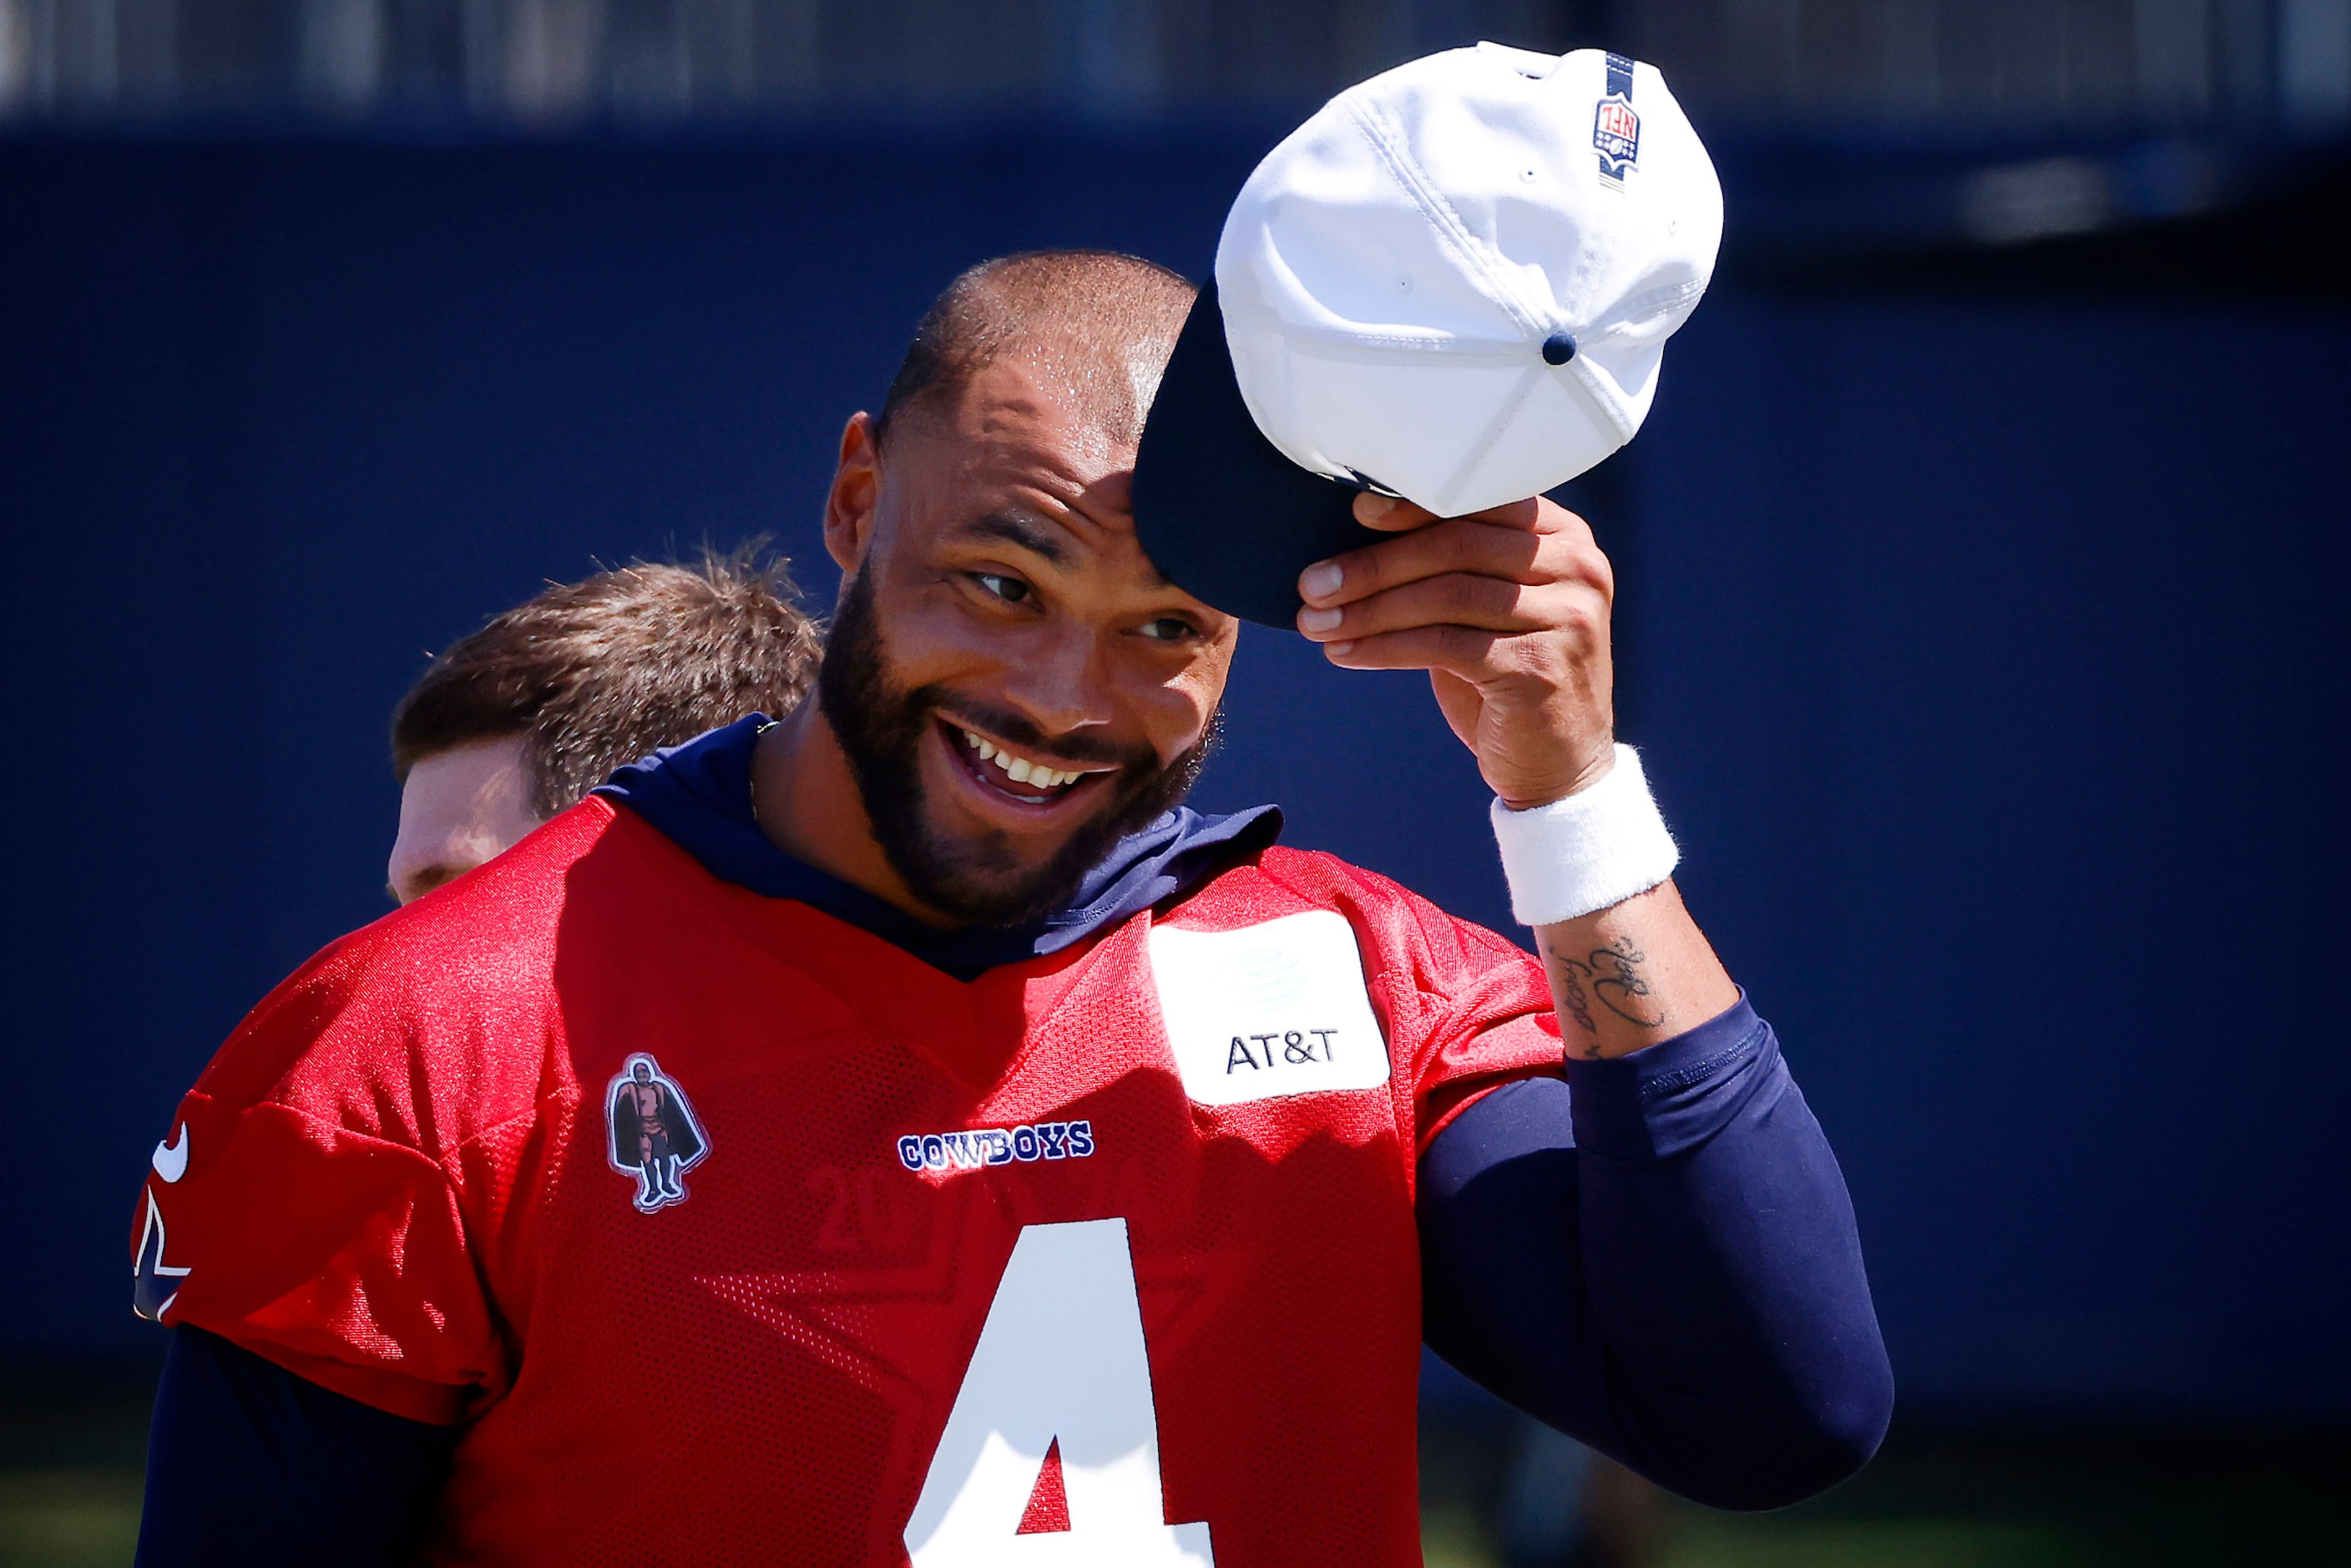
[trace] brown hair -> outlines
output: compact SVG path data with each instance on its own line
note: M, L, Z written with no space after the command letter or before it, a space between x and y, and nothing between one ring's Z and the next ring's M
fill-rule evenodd
M1006 352L1022 349L1119 439L1132 442L1197 290L1183 276L1150 261L1114 251L1063 249L1022 253L978 264L957 276L925 312L872 425L880 443L909 410L950 404L971 377Z
M820 629L802 610L786 562L758 539L724 557L707 549L695 566L637 563L548 590L496 617L437 656L394 712L391 737L395 774L402 780L423 758L469 743L521 735L532 808L549 817L578 802L618 766L758 710L778 716L797 705L812 682L821 644Z

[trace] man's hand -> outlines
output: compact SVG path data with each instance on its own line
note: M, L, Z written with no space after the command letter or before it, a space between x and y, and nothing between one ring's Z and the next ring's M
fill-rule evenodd
M1613 675L1609 638L1614 574L1583 520L1544 498L1519 502L1460 518L1438 519L1411 502L1367 493L1354 501L1355 516L1364 526L1399 536L1312 566L1301 575L1299 629L1343 668L1428 670L1437 699L1452 729L1474 753L1489 787L1514 810L1546 804L1579 790L1606 773L1613 760Z
M1513 810L1550 804L1596 782L1613 765L1612 570L1584 521L1545 499L1522 501L1463 518L1439 519L1410 502L1365 494L1354 502L1358 521L1398 537L1316 564L1301 574L1299 629L1343 668L1428 670L1438 704L1453 730L1472 750L1489 787ZM1535 930L1568 1051L1585 1059L1624 1055L1681 1034L1731 1007L1738 990L1668 882L1605 910Z

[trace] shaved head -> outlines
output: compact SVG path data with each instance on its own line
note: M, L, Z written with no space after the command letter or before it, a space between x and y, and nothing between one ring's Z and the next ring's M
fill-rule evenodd
M1052 249L983 262L957 277L925 312L873 424L878 443L910 417L953 405L974 375L1000 359L1016 358L1113 444L1130 449L1139 438L1142 423L1197 290L1186 278L1155 264L1120 252Z

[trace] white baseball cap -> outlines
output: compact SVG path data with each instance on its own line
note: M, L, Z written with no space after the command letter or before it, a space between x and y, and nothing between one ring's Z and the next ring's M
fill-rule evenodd
M1207 602L1266 623L1288 625L1296 610L1295 576L1306 564L1368 540L1347 510L1355 490L1371 486L1452 517L1542 493L1585 471L1630 441L1649 411L1666 340L1688 317L1711 277L1723 223L1720 186L1704 148L1655 68L1595 49L1554 57L1486 43L1416 59L1343 91L1276 147L1253 172L1225 221L1211 287L1203 290L1147 419L1135 479L1135 511L1147 550L1174 580Z

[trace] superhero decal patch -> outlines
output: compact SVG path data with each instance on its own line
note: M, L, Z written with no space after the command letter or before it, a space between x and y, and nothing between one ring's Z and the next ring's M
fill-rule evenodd
M1634 61L1612 53L1605 57L1606 77L1605 94L1596 104L1593 144L1598 155L1600 173L1604 180L1620 184L1637 164L1640 121L1630 102L1633 89Z
M1387 1082L1391 1071L1386 1044L1372 1009L1355 935L1342 915L1311 910L1231 931L1204 931L1155 925L1150 933L1150 956L1162 1017L1186 1092L1196 1103L1221 1105L1318 1092L1370 1089Z
M649 1213L685 1201L689 1194L680 1176L701 1162L708 1153L708 1142L684 1092L648 1053L632 1054L607 1090L608 1154L612 1169L638 1181L632 1202L639 1212Z

